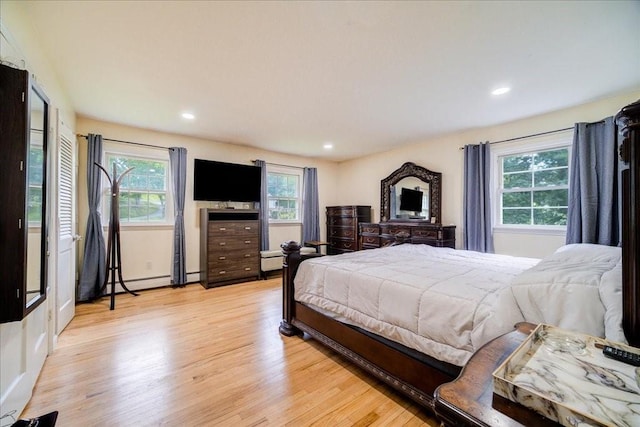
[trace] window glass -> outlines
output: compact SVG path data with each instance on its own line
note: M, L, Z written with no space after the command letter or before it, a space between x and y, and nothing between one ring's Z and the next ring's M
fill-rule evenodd
M118 178L122 177L120 181L119 208L120 222L126 224L165 223L170 221L168 205L168 160L149 158L106 152L106 169L112 176L114 163L116 167L116 174ZM104 196L105 222L110 217L111 202L110 191L106 191ZM109 185L107 180L103 178L103 184L106 180L105 185ZM122 176L129 168L131 171Z
M566 226L567 220L569 162L569 146L559 148L500 156L498 162L500 170L500 179L499 198L500 204L499 225L559 226Z
M302 177L301 170L292 169L290 170L276 170L268 171L267 176L268 209L270 222L299 222L301 218L301 195Z

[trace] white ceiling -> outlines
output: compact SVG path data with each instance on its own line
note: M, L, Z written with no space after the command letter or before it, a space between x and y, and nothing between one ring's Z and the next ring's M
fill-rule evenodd
M341 160L420 141L436 135L495 124L568 107L640 87L640 1L418 2L343 2L67 1L32 1L24 6L77 113L96 119L162 131L258 147L279 152ZM514 89L498 99L488 92L505 83ZM191 123L182 118L179 113L189 110L197 116ZM335 145L330 153L321 148L328 140Z

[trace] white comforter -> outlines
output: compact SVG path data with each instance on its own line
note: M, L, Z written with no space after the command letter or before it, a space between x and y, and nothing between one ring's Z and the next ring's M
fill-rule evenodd
M308 260L301 264L295 279L295 299L316 308L344 322L356 325L434 357L461 366L482 345L497 336L513 329L514 324L524 319L509 287L514 276L535 265L540 260L417 245L402 245Z
M621 342L626 341L621 326L622 319L621 274L621 248L600 245L575 244L564 246L542 260L432 247L424 245L405 245L312 259L301 263L295 281L295 299L347 323L353 324L441 360L461 366L483 344L508 331L519 321L548 324Z
M592 244L570 244L560 248L533 267L514 278L511 285L511 290L525 319L533 323L544 323L620 342L626 342L622 327L622 265L621 248Z

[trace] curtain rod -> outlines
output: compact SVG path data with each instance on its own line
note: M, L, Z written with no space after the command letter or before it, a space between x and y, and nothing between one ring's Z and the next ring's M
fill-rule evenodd
M304 167L290 165L274 163L270 162L265 162L266 164L274 166L278 166L291 168L304 169ZM257 159L253 160L250 161L254 164Z
M563 128L539 133L533 134L502 140L489 142L490 145L502 143L506 142L510 142L519 140L524 139L556 133L562 132L574 129L573 125L572 127ZM464 150L464 147L460 147L459 150Z
M120 140L107 138L103 138L104 141L108 141L122 143L135 145L148 147L166 150L170 149L169 147L165 147L149 144ZM76 136L81 137L82 137L86 139L89 137L86 135L80 134L76 134Z

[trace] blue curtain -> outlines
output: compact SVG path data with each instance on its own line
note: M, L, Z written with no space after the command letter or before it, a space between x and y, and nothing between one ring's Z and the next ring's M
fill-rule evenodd
M316 168L306 168L305 166L303 174L303 184L304 188L303 193L303 212L302 235L302 242L312 241L316 241L320 240L320 231L319 210L318 193L317 170Z
M488 142L475 145L465 145L464 150L464 196L463 219L463 239L464 249L476 251L493 253L494 249L493 242L491 218L490 189L490 146Z
M615 246L619 244L621 233L619 197L619 163L617 152L616 128L613 117L609 117L602 121L595 123L575 123L570 175L566 243L591 243Z
M101 291L106 275L106 251L99 209L101 186L101 177L102 171L95 165L102 163L102 135L88 134L87 139L87 186L89 211L85 235L83 262L78 287L78 301L85 301L91 300L101 296Z
M187 283L185 247L184 208L185 203L186 181L186 165L187 149L180 147L170 147L169 151L171 174L173 187L174 211L174 227L173 250L171 272L171 281L172 285L177 286L183 285Z
M267 163L263 160L255 160L254 164L261 168L261 184L260 207L259 206L260 214L261 233L260 242L260 246L261 250L269 250L269 222L268 199L268 188Z

